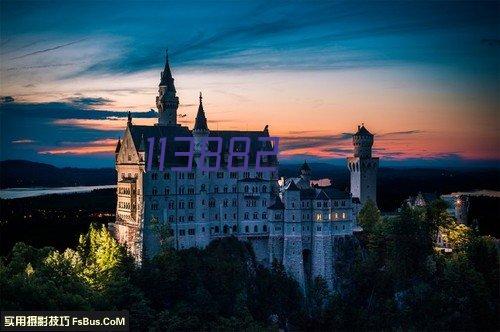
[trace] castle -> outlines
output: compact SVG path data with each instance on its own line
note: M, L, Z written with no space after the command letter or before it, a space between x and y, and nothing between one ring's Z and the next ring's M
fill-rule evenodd
M308 282L317 276L323 277L331 288L334 277L334 244L336 240L352 235L357 229L356 220L357 212L368 199L376 201L376 182L378 158L372 158L373 135L362 125L353 136L354 156L348 159L348 167L351 173L351 192L311 184L311 169L305 161L297 177L279 180L277 171L261 171L256 166L258 146L265 150L273 147L260 141L259 137L270 137L267 125L262 131L222 131L209 129L201 95L193 130L177 123L177 110L179 103L167 55L165 67L161 74L158 96L156 100L160 118L155 126L135 126L129 113L126 131L116 147L117 193L116 221L108 227L118 242L125 244L129 251L139 263L146 257L152 257L164 244L179 249L207 246L214 239L232 236L252 244L257 258L261 263L268 266L275 260L282 263L288 273L295 278L304 290ZM152 169L146 171L148 156L147 140L152 137L173 142L175 137L194 137L195 167L189 172L172 171L171 167L183 163L175 155L175 144L169 144L165 152L164 168L161 172L158 158L153 158ZM216 172L204 171L197 166L204 137L223 137L221 168ZM251 144L248 167L245 171L237 172L227 170L230 137L249 137ZM269 167L278 167L277 156L263 157L262 164Z

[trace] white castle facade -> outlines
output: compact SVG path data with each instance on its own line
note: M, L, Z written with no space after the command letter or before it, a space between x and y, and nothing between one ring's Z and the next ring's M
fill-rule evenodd
M311 186L311 169L305 162L297 177L279 181L277 171L262 171L256 168L256 151L273 149L270 143L260 142L258 137L269 137L268 126L261 131L222 131L209 129L201 96L195 124L193 129L177 124L177 110L179 103L167 56L165 68L161 75L157 105L159 116L158 124L151 126L134 126L130 114L125 132L116 149L117 191L116 221L108 227L118 241L124 244L138 262L155 254L165 244L178 249L207 246L214 239L231 236L252 243L258 261L268 266L275 260L282 263L285 268L299 283L304 290L308 282L317 276L323 277L331 288L334 278L334 244L336 240L350 236L356 231L356 214L367 199L376 200L376 174L379 160L370 156L374 137L362 126L353 136L355 156L348 159L348 167L351 172L351 193L330 187ZM166 138L168 142L174 142L174 137L194 137L195 149L194 166L190 172L173 171L171 167L185 163L173 154L183 148L179 145L167 144L163 172L159 168L158 151L155 150L151 171L146 169L149 155L147 140L151 138ZM221 166L218 171L208 172L197 167L200 155L201 144L203 137L222 137ZM237 172L227 170L230 137L248 137L252 143L249 153L249 165L245 171ZM262 159L265 167L278 167L277 157L269 156Z

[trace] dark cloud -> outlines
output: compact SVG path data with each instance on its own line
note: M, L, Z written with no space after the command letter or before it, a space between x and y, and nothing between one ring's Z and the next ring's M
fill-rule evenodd
M41 69L52 68L65 67L78 65L78 63L62 63L60 64L54 64L36 65L32 65L22 66L10 67L3 70L7 71L17 71L22 70Z
M94 156L86 159L72 158L67 159L62 156L58 158L39 155L37 151L41 148L62 146L62 142L86 142L97 141L111 137L120 137L123 133L123 128L116 126L117 130L98 130L91 127L81 127L70 124L72 120L123 120L127 117L128 111L120 111L98 110L90 108L86 105L80 105L69 102L33 103L22 103L16 102L0 103L0 131L2 135L0 142L1 159L26 159L57 163L67 165L79 166L78 161L85 161L87 167L91 167L93 162L97 161ZM132 112L133 118L157 118L157 113L153 110L146 112ZM66 120L67 124L57 124L61 120ZM112 165L112 159L103 161Z
M198 106L198 104L188 104L190 103L186 104L182 104L182 102L179 106L179 108L190 107Z
M16 100L11 96L4 96L0 97L0 102L3 103L8 103L13 102Z
M409 130L407 131L402 131L390 132L382 134L378 134L377 137L384 137L401 136L411 135L423 133L425 132L421 130Z
M323 148L322 151L337 154L344 154L346 157L353 152L353 148L333 147L326 147L328 148Z
M280 150L284 151L307 148L312 148L325 146L342 143L344 144L353 137L350 134L342 133L343 134L331 135L303 136L285 137L280 138Z
M244 11L232 11L229 17L221 4L220 20L216 26L208 24L203 30L185 29L175 34L153 21L148 39L130 32L131 41L121 49L119 56L98 62L78 74L102 72L131 72L156 68L162 65L164 48L169 46L172 63L177 67L196 66L205 68L274 69L337 69L385 66L401 61L435 61L426 52L409 50L413 53L410 57L403 45L378 44L390 53L377 51L371 52L369 48L361 51L358 46L345 52L338 47L340 42L347 43L368 38L373 42L382 37L404 38L415 33L446 32L452 29L481 26L495 26L497 19L493 5L478 6L470 3L455 4L452 8L441 3L420 4L416 3L363 3L311 2L298 5L293 3L268 4L263 2ZM450 52L433 52L432 56L436 59ZM169 45L159 45L157 40L169 40ZM124 23L122 17L117 23Z
M100 106L112 103L115 101L113 100L101 97L72 97L67 99L70 103L80 106Z
M14 57L9 60L12 60L19 59L31 56L48 52L62 48L76 44L81 42L87 39L88 38L85 38L71 42L63 44L48 48L28 53L20 56Z

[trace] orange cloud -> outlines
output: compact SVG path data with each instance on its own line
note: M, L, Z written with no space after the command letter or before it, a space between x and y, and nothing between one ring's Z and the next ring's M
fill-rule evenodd
M73 155L81 155L104 154L109 154L114 153L116 147L117 141L116 139L109 138L105 139L98 140L82 143L78 143L66 142L70 146L61 147L57 147L44 150L38 152L39 154L52 155L60 155L64 154Z

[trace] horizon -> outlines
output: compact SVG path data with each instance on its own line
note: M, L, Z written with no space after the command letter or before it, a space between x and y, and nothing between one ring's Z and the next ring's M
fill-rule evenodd
M500 165L494 161L490 162L485 162L479 163L475 161L469 162L456 163L452 165L438 160L433 162L428 160L421 162L418 160L390 161L382 161L378 169L392 169L396 168L419 169L448 170L500 170ZM306 161L310 166L319 165L323 165L338 168L344 168L348 171L345 160L340 158L336 159L307 159L291 158L282 160L278 163L282 166L290 166L290 165L299 167ZM64 164L50 163L26 159L6 159L4 160L0 160L0 163L9 162L21 162L38 163L59 168L101 169L115 168L113 162L109 165L95 165L92 161L87 164Z
M20 159L46 163L60 167L113 167L115 147L125 128L127 110L132 111L134 124L156 124L155 98L166 47L180 101L178 122L192 128L198 104L198 93L202 90L209 129L260 130L269 124L270 135L280 137L280 161L284 163L307 161L343 165L352 151L351 135L362 122L375 134L374 155L381 158L381 167L498 167L500 159L500 134L498 130L500 47L498 23L499 4L490 2L430 3L336 3L328 2L276 4L245 2L219 4L217 15L200 3L131 3L118 7L115 2L84 3L4 1L1 5L1 79L0 124L2 133L0 160Z

